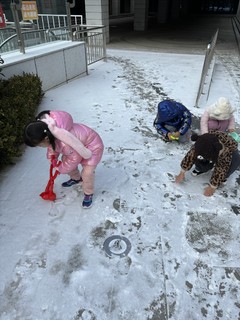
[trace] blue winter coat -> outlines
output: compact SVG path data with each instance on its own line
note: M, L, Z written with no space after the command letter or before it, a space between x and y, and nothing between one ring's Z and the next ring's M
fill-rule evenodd
M170 131L165 127L166 125L173 126L176 130L174 131L179 131L180 135L184 135L189 129L191 127L192 119L190 111L183 105L180 103L175 101L169 100L164 100L158 104L158 113L156 118L154 122L154 125L157 130L158 133L165 137L167 137L167 135Z

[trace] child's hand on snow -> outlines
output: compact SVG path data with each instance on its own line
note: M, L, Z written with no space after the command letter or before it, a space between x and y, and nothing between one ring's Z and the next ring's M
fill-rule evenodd
M210 197L208 196L212 196L214 193L216 189L217 188L214 188L210 186L209 186L205 188L204 191L204 195Z
M182 182L185 178L185 173L186 172L182 171L179 173L180 174L176 176L175 181L177 183L178 183Z

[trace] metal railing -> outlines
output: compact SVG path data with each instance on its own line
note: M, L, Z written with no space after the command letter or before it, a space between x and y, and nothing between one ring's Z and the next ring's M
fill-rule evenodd
M105 26L90 26L82 25L80 26L78 25L73 33L73 41L84 41L86 45L86 51L87 61L88 65L89 65L95 62L104 59L105 61L106 57L106 41Z
M73 25L72 28L74 30L73 35L73 41L81 41L85 42L86 54L87 60L87 64L89 65L100 60L106 60L106 43L105 26L97 26L77 25ZM68 27L61 27L57 28L34 30L27 30L21 32L24 42L24 47L32 47L38 45L55 41L70 41L71 37ZM0 44L0 53L3 53L11 51L15 51L19 49L19 45L17 35L16 33L12 34Z
M0 31L0 43L4 42L7 39L12 36L16 34L16 30L10 27L4 27L6 28L1 28Z
M18 22L17 19L14 19L15 22L8 22L8 27L0 29L0 53L2 53L19 49L21 53L25 53L25 47L30 47L54 41L63 41L67 40L78 41L82 41L86 43L86 53L88 64L91 64L102 59L106 59L106 33L105 26L91 26L83 25L83 19L82 15L70 15L70 8L67 15L58 15L40 14L38 15L39 19L37 20L26 22ZM17 15L17 11L15 6L12 11Z
M53 41L53 39L47 40L50 37L44 36L38 36L42 32L38 32L39 30L48 33L53 33L56 35L55 40L72 40L70 31L68 30L69 35L67 35L68 21L68 15L60 15L38 14L39 20L27 21L21 21L19 24L21 34L24 34L23 43L25 38L27 42L26 45L22 43L23 47L27 47L39 44L38 38L43 39L42 43ZM0 29L0 51L1 53L19 49L16 44L18 43L19 47L19 39L16 40L17 30L15 22L8 22L5 28ZM70 15L70 28L76 25L82 25L83 18L82 15ZM29 40L35 37L35 42ZM32 30L36 31L34 36ZM20 51L24 53L24 48ZM72 29L73 32L77 29ZM25 32L29 30L31 32Z
M205 83L206 78L210 69L211 64L213 61L214 52L217 41L218 33L219 31L218 28L208 45L207 48L206 52L203 66L201 75L199 87L196 100L195 102L195 106L198 107L200 98L203 93L203 91ZM210 86L210 82L209 85L207 89L207 92L209 92ZM213 66L212 69L213 71Z
M25 48L34 46L55 41L63 41L70 40L69 36L69 32L68 29L64 28L51 28L53 29L41 30L36 30L22 31L22 35L24 40L24 44ZM19 48L17 34L15 33L8 38L0 44L0 53L1 53L18 50Z
M67 27L68 25L67 15L60 15L52 14L54 15L44 14L38 14L38 20L35 20L34 23L36 23L38 29L50 29L54 28ZM74 25L82 25L83 23L83 19L82 15L71 15L71 24Z

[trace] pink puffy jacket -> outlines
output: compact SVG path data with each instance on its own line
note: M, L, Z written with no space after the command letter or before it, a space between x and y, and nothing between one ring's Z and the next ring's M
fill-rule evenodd
M51 155L55 155L56 158L58 158L59 154L62 154L62 164L58 167L58 171L63 174L68 173L76 169L79 164L83 165L96 166L101 160L104 148L103 142L98 133L93 130L85 125L81 124L74 123L71 115L64 111L57 111L53 110L55 111L50 111L50 117L54 119L58 128L61 128L66 130L72 134L78 139L80 140L84 147L90 150L92 154L90 158L85 159L71 147L65 144L61 141L55 138L55 152L50 145L47 151L47 158L50 159Z
M219 120L211 118L210 117L209 112L206 110L205 110L201 118L200 122L201 134L208 133L210 129L211 130L216 130L225 132L227 130L234 129L235 125L235 119L233 115L230 116L228 120Z

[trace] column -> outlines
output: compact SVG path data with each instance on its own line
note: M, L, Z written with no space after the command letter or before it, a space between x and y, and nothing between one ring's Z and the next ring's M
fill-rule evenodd
M137 31L143 31L147 30L148 26L148 0L135 0L134 7L134 30Z
M158 0L158 5L157 22L160 23L166 23L169 17L169 1L167 0Z
M120 1L118 0L110 0L112 3L112 10L111 15L114 16L119 16L120 12Z
M102 25L106 26L106 38L107 44L109 41L109 9L108 0L88 0L86 1L85 2L86 22L87 25L98 25L98 26Z
M240 2L239 0L237 12L236 14L239 16L240 14Z
M181 9L181 5L180 7L181 3L180 0L174 0L173 2L172 0L171 7L171 20L177 20L179 18Z

